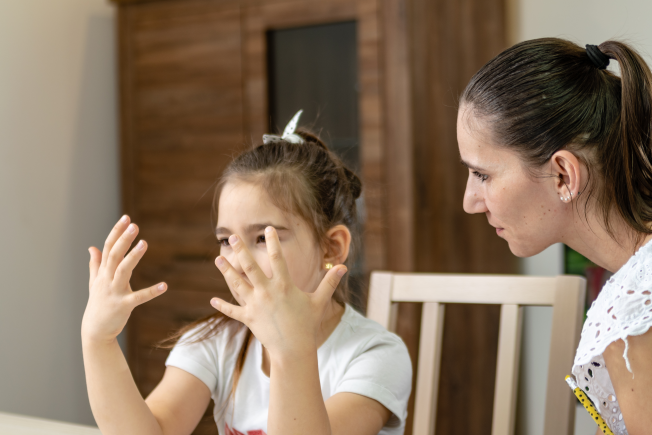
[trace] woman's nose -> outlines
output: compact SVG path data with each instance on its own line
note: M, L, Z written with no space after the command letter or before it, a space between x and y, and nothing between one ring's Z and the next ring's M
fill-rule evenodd
M470 214L483 213L488 211L481 192L473 186L473 180L470 175L467 183L463 201L463 207L465 212Z

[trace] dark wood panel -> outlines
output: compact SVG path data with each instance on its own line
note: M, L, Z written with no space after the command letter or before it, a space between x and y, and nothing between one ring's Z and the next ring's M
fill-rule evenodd
M131 279L134 287L151 285L164 280L170 287L166 294L134 310L128 325L128 359L137 384L144 395L148 394L160 380L168 351L154 348L155 344L183 325L215 311L208 303L212 296L229 297L229 292L213 261L219 250L212 232L211 214L214 185L224 168L243 144L243 113L240 26L240 10L237 2L208 0L170 0L164 1L124 4L119 9L123 199L124 208L141 227L141 236L149 242L149 250ZM215 424L210 417L203 420L194 434L216 434Z
M505 48L504 0L407 0L411 47L412 115L414 141L415 211L415 227L418 231L414 269L426 272L481 273L517 273L517 262L504 241L496 236L483 215L468 215L463 211L462 202L468 172L460 165L456 137L457 99L471 77L482 65ZM448 305L446 309L440 387L437 412L437 433L468 435L486 434L491 425L499 317L499 306ZM413 322L404 319L402 325L408 336L414 337L418 315ZM402 315L414 316L416 307L412 307L409 312L403 311ZM473 418L469 418L469 409L474 409Z

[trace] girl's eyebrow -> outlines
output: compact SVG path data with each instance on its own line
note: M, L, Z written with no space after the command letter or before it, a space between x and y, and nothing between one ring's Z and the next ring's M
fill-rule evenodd
M248 233L261 231L265 229L265 228L269 226L274 227L278 231L288 230L287 228L269 223L262 223L258 224L252 224L247 226L245 231ZM233 234L233 232L227 228L223 227L217 227L215 230L215 234Z

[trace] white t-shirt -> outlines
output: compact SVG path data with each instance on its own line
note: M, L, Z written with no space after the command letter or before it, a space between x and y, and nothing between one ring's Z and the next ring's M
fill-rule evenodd
M627 355L628 345L627 337L642 335L652 327L652 242L648 242L617 271L607 282L587 313L587 319L584 324L572 371L579 387L585 391L615 435L627 435L627 431L616 395L602 354L609 344L622 338L626 345L624 357L628 369L635 375L637 367L631 365Z
M377 323L364 317L348 305L339 324L318 350L318 359L320 382L324 401L340 392L354 393L374 399L383 405L393 414L387 424L378 434L384 435L403 435L407 413L407 404L411 389L412 371L410 359L406 346L398 336L386 330ZM269 400L270 379L262 372L262 344L254 338L250 346L237 387L234 401L231 395L234 367L247 330L233 323L216 336L198 343L184 344L184 340L192 336L192 331L184 335L169 355L165 365L180 368L195 376L207 385L215 403L214 416L220 435L266 435Z

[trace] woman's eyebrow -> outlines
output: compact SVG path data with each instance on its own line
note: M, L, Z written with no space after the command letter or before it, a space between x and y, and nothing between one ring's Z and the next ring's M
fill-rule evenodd
M470 169L480 172L484 172L485 170L485 169L478 167L475 166L467 162L462 159L460 159L460 163L464 166Z

